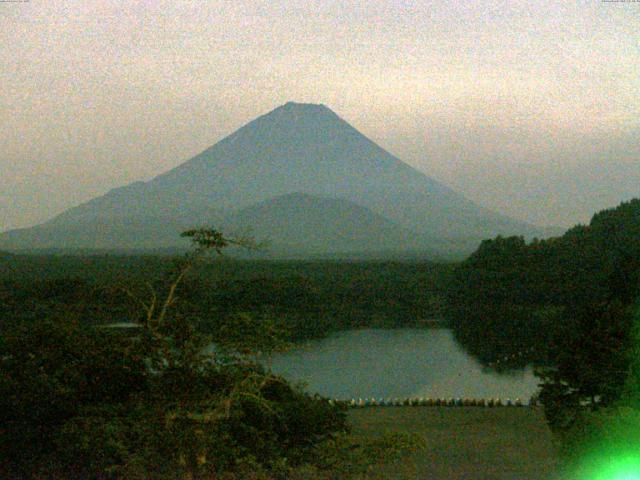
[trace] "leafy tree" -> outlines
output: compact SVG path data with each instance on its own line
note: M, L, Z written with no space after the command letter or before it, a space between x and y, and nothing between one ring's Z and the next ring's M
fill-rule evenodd
M582 414L615 404L623 396L627 377L632 363L633 340L632 335L634 304L640 293L640 200L634 200L595 215L589 225L573 227L561 237L527 244L521 237L499 238L483 242L477 251L455 270L449 294L449 317L457 339L486 364L496 367L499 361L506 357L511 368L534 362L542 382L540 394L550 426L558 432L566 431L582 421Z
M549 349L552 356L552 365L537 370L537 374L542 379L540 398L544 406L547 419L554 430L563 431L571 428L581 417L585 410L595 410L615 404L622 396L628 377L631 363L633 316L633 308L618 302L611 304L584 305L569 312L564 322L556 327L555 337Z
M498 238L482 242L477 251L455 269L447 294L447 316L456 338L467 350L485 364L498 368L518 368L532 362L543 362L546 358L546 347L549 336L549 325L555 321L560 311L557 304L547 298L543 288L552 282L545 276L545 270L538 265L547 254L546 249L537 242L528 247L522 237Z
M114 404L125 403L149 388L147 369L136 349L125 339L107 332L95 333L83 326L74 318L52 318L24 325L4 333L0 347L1 370L0 383L0 473L2 478L27 478L42 465L57 465L60 455L55 446L57 437L63 426L85 408L97 403Z
M206 350L209 340L197 331L192 320L174 309L181 282L211 249L218 253L231 244L247 245L246 241L228 239L213 230L199 229L183 233L194 241L195 249L174 265L170 283L161 291L149 283L146 300L133 291L126 292L141 307L140 321L121 328L90 327L71 315L23 324L5 333L0 344L1 379L0 384L0 473L3 478L199 478L250 468L257 472L280 472L309 460L316 445L346 430L344 411L322 399L304 394L250 359L255 350L275 347L275 333L269 329L262 344L255 332L245 351L234 352L229 349ZM242 346L241 339L234 339L235 347Z

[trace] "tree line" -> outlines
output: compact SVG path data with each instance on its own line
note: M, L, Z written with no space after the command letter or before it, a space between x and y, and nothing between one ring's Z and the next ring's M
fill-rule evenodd
M541 382L540 396L550 425L556 432L566 432L583 425L582 421L588 413L616 405L625 397L629 383L638 372L633 366L637 355L637 340L634 331L637 300L640 296L640 200L636 199L596 214L588 225L575 226L560 237L526 243L522 237L497 238L483 242L475 252L454 270L448 292L447 315L458 340L484 364L510 369L534 363Z
M409 262L362 262L312 261L268 262L219 258L203 262L199 268L185 277L179 286L180 301L175 308L199 320L199 327L205 333L216 334L221 324L238 315L276 319L285 327L290 341L321 337L331 332L351 328L416 326L425 320L443 317L446 280L453 265ZM139 306L130 297L122 295L122 287L143 294L148 282L160 291L166 284L166 264L171 257L145 256L98 256L84 257L62 256L16 256L0 264L0 322L33 320L57 311L75 311L86 323L99 324L128 321L139 315Z

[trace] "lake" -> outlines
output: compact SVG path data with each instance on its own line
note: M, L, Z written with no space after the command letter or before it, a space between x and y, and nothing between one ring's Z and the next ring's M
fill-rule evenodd
M457 344L451 331L445 328L425 329L361 329L335 333L325 339L310 341L286 353L273 356L266 362L274 371L295 382L304 382L309 392L340 399L360 398L419 397L445 398L453 397L529 399L536 391L538 380L534 375L531 367L514 373L497 373L483 367Z

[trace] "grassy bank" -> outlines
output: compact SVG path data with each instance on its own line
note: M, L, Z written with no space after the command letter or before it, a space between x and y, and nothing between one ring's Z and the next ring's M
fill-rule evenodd
M371 478L449 480L464 479L529 480L545 480L553 477L553 472L557 470L558 461L551 434L545 423L542 410L538 408L442 408L398 407L386 408L353 409L349 413L349 418L355 434L367 437L377 436L387 432L404 432L416 434L424 439L426 447L422 452L413 455L410 460L382 471L372 472Z

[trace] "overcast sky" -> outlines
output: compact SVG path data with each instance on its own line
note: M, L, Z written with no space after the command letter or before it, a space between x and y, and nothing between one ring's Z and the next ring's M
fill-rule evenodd
M566 226L589 219L592 212L640 195L640 3L556 0L454 1L352 1L306 0L232 1L180 0L164 1L32 0L25 3L0 3L0 230L32 225L115 187L139 180L147 180L181 163L249 121L287 101L323 103L376 142L410 164L487 207L536 224Z

